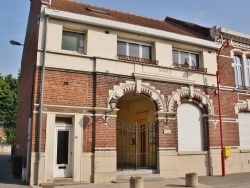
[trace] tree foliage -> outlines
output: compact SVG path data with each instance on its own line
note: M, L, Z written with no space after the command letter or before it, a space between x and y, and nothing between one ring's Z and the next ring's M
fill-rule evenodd
M12 143L15 141L16 135L16 130L17 114L18 94L18 83L19 85L18 79L14 78L12 75L2 76L0 73L0 124L4 127L5 133L7 137L7 142Z

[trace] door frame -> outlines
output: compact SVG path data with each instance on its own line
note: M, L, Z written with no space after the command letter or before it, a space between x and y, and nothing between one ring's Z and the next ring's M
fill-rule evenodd
M57 178L67 178L72 177L73 173L72 171L73 167L73 126L68 124L56 124L55 128L54 137L55 138L54 143L54 154L53 171L53 177ZM57 168L61 165L57 165L57 147L58 131L69 131L68 146L68 164L62 164L61 166L63 167L64 165L67 169L68 170L64 170L62 169L61 171L56 169Z

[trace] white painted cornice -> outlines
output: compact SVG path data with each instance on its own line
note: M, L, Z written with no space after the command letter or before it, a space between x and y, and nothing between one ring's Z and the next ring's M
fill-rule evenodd
M227 38L231 38L234 46L235 41L239 41L244 43L242 44L240 44L244 46L242 47L247 47L243 45L247 45L249 46L250 40L250 35L248 34L243 33L229 29L217 26L215 26L210 29L210 33L213 38L220 40L220 38L222 33L223 37Z
M234 36L244 38L250 40L250 35L248 34L243 33L231 30L226 28L220 27L219 30L222 34L223 33Z
M129 32L132 32L145 35L176 41L205 47L213 49L219 49L219 45L212 41L196 38L179 34L164 31L150 28L131 24L120 22L105 19L94 17L78 14L62 11L50 9L46 7L44 10L44 14L54 18L70 21L82 23L99 26L108 28L117 29Z

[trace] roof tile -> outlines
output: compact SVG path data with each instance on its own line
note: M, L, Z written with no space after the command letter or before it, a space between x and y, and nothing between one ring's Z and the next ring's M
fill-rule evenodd
M114 10L101 7L99 7L70 0L52 0L52 4L48 7L52 9L69 12L77 14L85 15L110 20L141 26L160 30L179 34L198 38L207 39L209 39L204 35L196 32L196 30L192 30L188 25L182 24L176 22L172 22L167 19L162 21L155 19L132 14ZM101 11L107 12L109 14L103 14L87 10L86 7L93 9L95 9Z

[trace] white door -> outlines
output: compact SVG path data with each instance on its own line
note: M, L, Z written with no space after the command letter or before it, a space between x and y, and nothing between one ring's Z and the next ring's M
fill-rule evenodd
M203 131L202 114L201 110L196 106L191 104L186 103L179 105L177 111L178 131L178 151L202 151L203 149Z
M55 149L54 168L54 177L72 177L72 128L65 126L63 127L56 127L55 136Z

